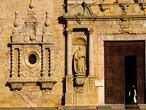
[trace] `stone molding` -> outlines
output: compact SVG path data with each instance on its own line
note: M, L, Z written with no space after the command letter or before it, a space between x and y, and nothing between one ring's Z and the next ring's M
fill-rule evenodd
M145 8L146 3L140 0L139 0L136 2L134 1L130 3L124 3L119 1L119 2L109 4L108 2L107 4L103 2L98 3L96 2L92 3L88 3L88 1L84 1L80 0L80 2L73 2L69 1L69 5L67 2L65 5L68 10L63 16L64 18L67 22L67 28L69 28L71 24L73 26L71 27L78 28L87 27L92 25L92 27L94 27L96 31L96 34L99 35L124 34L144 34L146 33L145 20L146 19L145 12L146 11ZM106 10L110 10L110 8L109 6L113 7L117 5L120 11L120 14L115 15L110 11L108 11L112 13L106 15L104 14L105 12ZM133 10L129 7L137 5L138 9L139 9L139 13L134 12L130 12ZM98 6L100 11L99 13L95 12L98 11L94 9L96 5L96 7ZM115 10L117 9L115 8L114 8ZM104 13L102 14L100 13ZM86 5L83 5L84 4Z

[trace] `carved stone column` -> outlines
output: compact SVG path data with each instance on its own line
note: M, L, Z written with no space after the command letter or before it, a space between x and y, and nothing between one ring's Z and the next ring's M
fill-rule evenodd
M47 51L45 47L42 48L43 58L42 57L43 62L42 60L43 65L42 69L43 73L42 71L42 76L44 79L47 75L47 71L48 67L47 66L47 58L46 60L47 55L46 57ZM47 68L47 69L46 70L46 68Z
M67 29L67 35L68 33L67 38L67 76L71 76L72 74L72 30L71 29Z
M91 27L89 30L89 76L94 76L94 71L93 58L93 39L94 35L93 37L94 33L93 35L93 29Z
M65 105L67 106L71 105L71 107L74 102L73 101L74 98L73 97L74 92L73 81L74 77L71 76L73 76L72 71L72 30L67 28L67 40L66 38L67 44L67 57L66 55L67 59L67 68L66 66L67 70L66 82L66 86L65 101Z
M12 70L11 77L13 78L17 78L18 74L18 51L13 45L12 47Z

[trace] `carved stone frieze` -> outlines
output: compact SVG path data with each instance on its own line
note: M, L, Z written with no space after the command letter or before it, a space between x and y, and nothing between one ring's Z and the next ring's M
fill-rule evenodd
M126 19L128 20L120 20L104 21L97 21L97 25L95 27L96 29L96 33L99 35L106 35L117 34L121 34L125 33L130 34L142 34L146 33L146 27L144 25L144 21L136 20L132 20L128 19L130 20Z
M89 26L88 21L90 21L90 26L95 26L96 30L96 33L100 35L103 34L121 34L125 33L130 34L142 34L146 33L145 25L144 21L146 17L145 16L145 6L146 2L145 1L137 0L132 0L128 2L124 2L120 0L116 1L115 1L105 2L107 1L96 2L92 4L88 3L87 1L81 2L80 3L76 2L68 4L66 4L67 6L68 12L65 13L64 17L68 24L73 25L72 27L79 28L85 28ZM95 11L97 4L99 8L98 12L97 10ZM92 12L90 13L84 13L86 12Z
M81 0L79 1L70 1L65 4L67 9L67 11L64 15L65 18L73 18L79 21L80 21L79 23L84 20L85 19L91 19L89 20L99 17L103 17L108 16L106 17L116 16L120 16L124 15L122 14L130 16L128 15L144 16L145 14L145 6L146 2L141 0L131 0L127 1L117 0L109 0L111 1L105 0L101 1L98 0L94 1L91 3L87 1L83 1ZM97 8L98 6L99 8L99 9Z

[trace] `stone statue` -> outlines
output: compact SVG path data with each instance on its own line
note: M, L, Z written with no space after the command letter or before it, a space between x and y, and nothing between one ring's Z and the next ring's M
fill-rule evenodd
M86 75L86 69L87 71L86 64L86 56L84 51L80 46L77 51L74 53L74 57L73 61L75 74L80 75Z

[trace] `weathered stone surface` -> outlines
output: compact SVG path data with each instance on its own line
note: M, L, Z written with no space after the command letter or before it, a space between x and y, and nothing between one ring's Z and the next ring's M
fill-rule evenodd
M0 79L0 107L57 107L51 109L64 108L60 106L68 106L65 109L75 109L71 106L84 106L83 109L87 106L93 106L93 110L98 105L104 105L104 53L104 41L129 41L146 40L146 22L145 18L146 10L145 4L146 0L66 0L67 4L64 0L0 0L0 68L1 72ZM79 47L83 47L85 62L82 62L82 65L86 65L85 72L81 73L82 77L79 72L75 72L73 60L75 53ZM100 106L96 109L117 109L115 108L125 109L123 105L109 106L104 107ZM32 60L32 65L29 59L30 55L37 57ZM78 84L74 84L77 77ZM140 108L145 108L145 106L141 104ZM92 109L92 107L87 107L88 109ZM41 108L46 109L48 108Z

